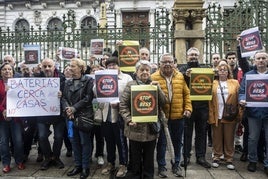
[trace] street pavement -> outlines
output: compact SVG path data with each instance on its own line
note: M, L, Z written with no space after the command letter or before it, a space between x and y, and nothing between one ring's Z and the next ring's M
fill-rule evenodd
M228 170L224 164L221 164L219 168L206 169L196 164L194 156L191 158L191 162L187 168L186 178L193 179L267 179L268 177L264 174L263 169L263 165L259 162L257 171L252 173L247 171L247 162L242 162L239 160L240 154L236 152L234 159L235 170ZM66 150L63 145L61 158L65 165L64 169L59 169L52 167L45 171L40 170L40 163L36 162L37 155L37 151L36 146L33 146L28 160L25 165L26 165L26 170L18 170L12 158L11 171L7 174L3 174L2 170L1 168L0 174L0 178L7 179L55 179L53 178L62 179L79 178L79 175L73 177L69 177L65 174L74 167L73 157L69 158L65 156ZM87 179L111 179L115 178L114 175L101 175L101 167L97 166L96 158L93 159L90 169L90 175ZM170 158L168 152L166 155L167 160L168 178L177 178L172 174L171 169ZM210 163L212 161L211 156L211 149L212 148L208 147L207 152L207 159ZM155 179L161 178L157 176L157 164L155 161ZM128 177L124 178L132 179Z

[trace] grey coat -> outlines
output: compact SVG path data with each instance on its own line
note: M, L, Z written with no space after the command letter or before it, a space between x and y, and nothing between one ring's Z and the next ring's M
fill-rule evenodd
M150 124L152 123L137 123L137 125L135 126L131 126L127 124L131 121L131 86L134 85L140 85L141 83L142 82L136 80L128 83L120 99L120 106L119 111L121 115L124 120L125 126L124 132L125 136L131 140L142 142L150 141L155 140L158 136L158 134L152 134L150 131ZM163 107L167 100L167 99L164 93L161 89L162 88L158 87L158 108ZM148 83L149 84L150 80Z

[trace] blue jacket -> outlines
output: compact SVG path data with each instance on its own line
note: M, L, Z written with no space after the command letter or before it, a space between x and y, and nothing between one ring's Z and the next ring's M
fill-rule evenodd
M268 107L246 107L245 110L246 114L248 117L257 118L267 118L268 120ZM240 85L239 94L239 101L242 100L246 100L246 95L245 90L246 92L246 86L245 81L246 83L246 77L247 75L258 74L257 70L255 67L254 69L246 73ZM267 72L266 74L268 74Z

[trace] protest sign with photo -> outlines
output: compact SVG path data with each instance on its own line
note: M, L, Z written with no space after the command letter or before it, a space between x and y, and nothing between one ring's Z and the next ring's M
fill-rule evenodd
M90 52L91 50L91 55L94 55L95 57L99 57L103 55L104 43L104 39L92 39L91 41Z
M60 90L60 78L12 78L8 79L8 83L7 100L7 117L19 117L26 116L24 117L33 116L45 116L60 115L60 98L58 97L58 93Z
M25 62L26 65L30 64L31 65L38 65L36 64L40 63L40 57L41 59L40 54L41 56L40 51L40 45L32 45L26 44L22 47L24 48Z
M268 107L268 74L256 74L252 75L246 75L246 106L249 107Z
M244 31L240 34L240 38L239 40L240 44L241 56L244 57L249 57L254 55L256 51L261 50L262 50L262 42L260 34L259 29L258 27L253 27L255 28L251 28Z
M135 122L157 122L158 114L158 99L157 86L153 85L135 85L131 86L131 111L132 121Z
M95 72L95 84L96 88L97 100L99 102L119 102L118 85L118 70L100 70Z
M137 41L123 41L122 45L119 46L119 65L121 70L127 72L134 72L135 70L135 66L136 64L139 59L139 42Z
M65 47L59 47L57 54L61 60L71 60L73 58L77 58L78 56L78 50L73 48Z
M211 100L212 98L212 86L214 78L214 73L212 68L191 68L190 86L190 99L194 101L203 100Z

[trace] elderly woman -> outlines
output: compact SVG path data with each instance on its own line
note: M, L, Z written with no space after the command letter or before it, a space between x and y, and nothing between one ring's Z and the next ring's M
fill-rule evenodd
M129 140L131 147L131 153L130 153L132 160L132 174L133 174L132 178L153 178L154 174L154 152L158 135L157 133L152 133L150 129L151 123L146 122L142 123L137 123L132 121L131 102L132 101L131 94L131 85L157 85L158 99L158 107L164 106L166 102L166 98L160 87L158 82L154 81L151 81L150 77L151 67L150 62L145 60L140 60L136 65L136 72L137 76L135 80L128 83L120 100L120 112L125 122L125 129L124 133ZM140 166L142 162L142 167ZM143 171L140 169L143 168Z
M71 121L79 114L83 113L85 116L93 118L93 113L92 100L94 95L92 90L93 86L93 82L92 78L88 77L84 73L86 69L86 64L83 60L75 58L71 60L70 65L70 71L72 75L71 79L67 80L65 84L63 95L62 102L63 109L67 118ZM82 131L74 127L73 130L73 135L71 138L69 135L71 141L74 154L75 165L74 169L67 173L67 176L73 176L81 172L80 179L88 178L90 172L89 169L89 162L91 150L91 146L90 133Z
M19 170L21 170L25 169L25 167L23 163L24 155L24 151L22 134L23 132L22 123L20 119L16 118L11 118L6 116L6 102L7 98L6 93L7 89L7 82L9 78L13 78L14 74L14 67L7 63L5 63L1 65L0 70L1 75L0 84L0 110L1 114L0 119L0 141L1 157L3 165L3 172L6 173L10 172L11 154L9 144L11 137L14 147L14 155L15 161Z
M212 135L213 151L214 155L213 160L212 167L216 168L219 167L220 156L224 155L228 170L234 170L235 166L233 165L234 145L234 138L236 125L240 118L240 115L237 115L236 119L232 121L228 120L223 117L224 103L229 104L236 106L238 105L238 96L239 84L237 80L232 79L232 74L229 66L224 63L220 63L217 68L219 77L219 79L213 81L212 99L209 103L209 122L212 126L212 130L213 136Z

